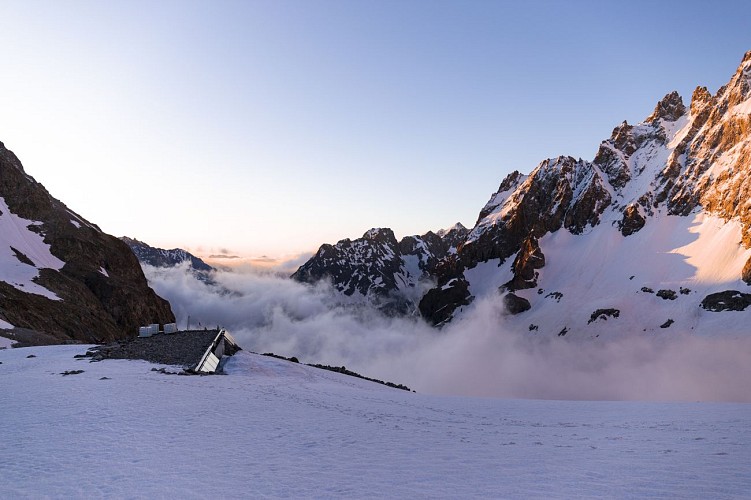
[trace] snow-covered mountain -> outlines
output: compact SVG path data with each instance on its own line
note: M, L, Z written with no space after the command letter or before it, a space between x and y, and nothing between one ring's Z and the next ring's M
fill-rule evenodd
M154 322L165 323L175 321L169 303L156 295L148 285L137 260L127 246L72 211L48 193L45 188L26 173L17 157L0 142L0 329L16 329L10 334L25 342L45 343L75 340L89 342L107 341L135 335L138 326Z
M126 243L131 249L141 263L157 267L171 267L176 266L188 261L190 268L196 271L210 272L215 269L207 264L201 259L181 248L165 249L154 247L136 239L124 236L119 239Z
M675 91L665 96L646 120L634 126L623 121L602 144L592 161L563 156L542 161L528 176L515 171L506 177L482 209L475 225L456 245L456 249L439 258L421 276L423 282L435 281L435 286L422 294L418 304L421 315L436 326L461 316L476 298L495 297L505 301L517 327L552 335L598 335L618 332L675 330L711 333L718 330L744 332L749 313L738 313L751 303L751 102L751 51L747 52L729 83L712 95L703 87L696 88L688 107ZM375 256L366 232L355 259L344 251L327 260L332 247L325 245L298 273L313 266L317 271L305 277L331 279L339 290L367 295L372 287L353 287L339 269L354 269L361 283L373 283L382 275ZM400 294L401 289L384 279L381 293Z
M467 230L460 223L448 229L424 234L404 237L399 242L390 228L378 228L369 230L360 238L354 240L344 239L334 245L324 244L313 257L296 271L292 277L298 281L311 283L325 278L331 280L337 290L348 296L362 296L387 312L409 313L416 312L423 289L441 261L448 256L456 253L457 247L467 234Z

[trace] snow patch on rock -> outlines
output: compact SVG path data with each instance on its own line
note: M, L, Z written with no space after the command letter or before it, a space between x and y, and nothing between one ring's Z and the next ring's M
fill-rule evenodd
M4 198L0 197L0 280L4 281L20 291L44 296L52 300L61 300L55 293L35 282L35 278L39 277L39 269L46 268L57 270L61 269L66 263L50 253L50 246L44 242L44 237L28 228L41 223L19 217L11 212ZM28 264L29 260L33 265Z

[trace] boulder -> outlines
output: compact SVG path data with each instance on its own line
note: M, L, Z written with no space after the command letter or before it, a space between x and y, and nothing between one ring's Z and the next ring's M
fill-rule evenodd
M531 304L527 299L518 296L513 293L508 293L503 297L504 304L508 312L513 315L519 314L528 310L531 309Z

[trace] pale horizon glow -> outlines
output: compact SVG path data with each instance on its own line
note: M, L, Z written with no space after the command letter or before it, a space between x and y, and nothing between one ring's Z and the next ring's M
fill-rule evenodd
M70 208L114 236L129 236L162 248L181 247L202 256L225 254L258 261L288 260L344 238L356 238L372 227L391 227L398 237L449 227L458 221L471 228L485 202L511 170L527 173L546 158L565 154L592 160L600 143L621 121L641 122L665 94L677 89L687 105L697 84L714 92L729 80L751 42L751 3L730 1L713 3L711 9L701 2L534 2L384 1L380 2L300 1L64 1L34 0L0 5L3 77L0 81L0 140L19 157L27 172Z

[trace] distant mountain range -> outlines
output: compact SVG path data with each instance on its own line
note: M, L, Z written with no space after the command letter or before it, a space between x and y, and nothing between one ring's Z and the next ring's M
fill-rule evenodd
M43 186L26 173L17 157L0 142L0 329L20 342L34 344L73 341L96 343L135 336L139 326L151 323L170 323L175 319L168 302L156 295L148 285L136 258L124 243L107 234L51 196Z
M167 250L151 246L143 242L133 238L127 237L121 237L119 239L128 245L141 263L157 267L172 267L181 264L187 260L191 269L202 272L209 272L215 270L213 267L207 264L201 259L183 249L177 248Z
M151 246L143 242L133 238L127 237L120 237L120 240L127 244L131 249L141 264L161 268L167 268L181 265L186 262L191 273L198 279L207 284L214 285L216 284L211 275L216 269L206 263L201 259L183 249L177 248L167 250Z
M291 277L302 282L329 280L338 291L396 313L418 313L435 326L458 319L480 299L502 300L506 305L508 325L538 333L600 336L628 332L692 331L711 334L717 331L745 332L751 315L742 312L751 302L751 68L751 51L747 52L730 81L712 96L705 87L696 87L688 107L675 91L665 96L641 124L619 124L590 161L564 156L545 160L527 175L516 171L508 175L481 210L473 229L457 226L448 231L396 239L390 229L371 229L361 238L324 246Z

